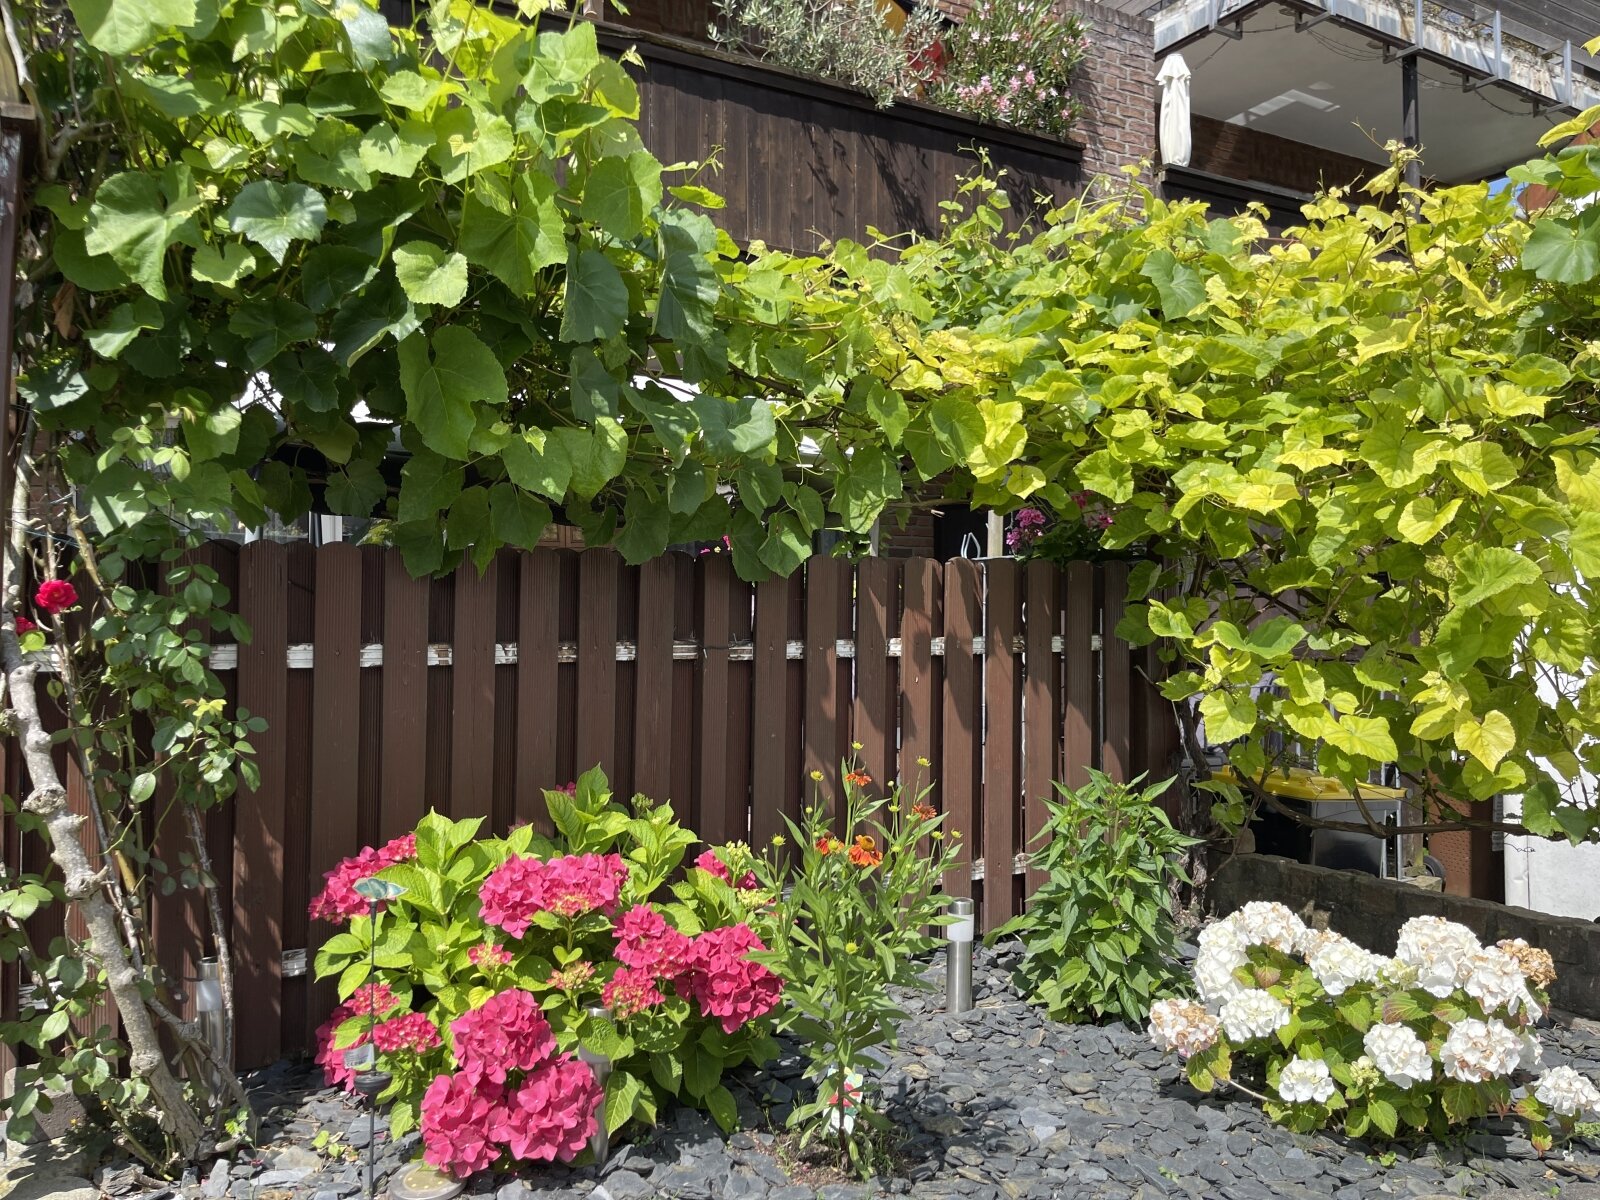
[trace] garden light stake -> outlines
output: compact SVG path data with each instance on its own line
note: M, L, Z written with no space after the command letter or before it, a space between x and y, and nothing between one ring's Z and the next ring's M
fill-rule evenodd
M356 1071L354 1087L369 1103L369 1127L367 1151L367 1200L375 1200L376 1110L378 1097L388 1086L392 1078L390 1074L377 1068L373 1034L379 1015L376 1004L369 1006L367 1042L346 1052L345 1063ZM354 883L354 889L369 905L370 929L369 978L376 976L377 923L380 905L404 894L405 889L397 884L370 877Z
M946 1011L953 1013L965 1012L973 1007L972 979L973 945L975 930L974 902L970 899L958 898L950 902L949 911L954 920L947 928L948 939L946 993Z

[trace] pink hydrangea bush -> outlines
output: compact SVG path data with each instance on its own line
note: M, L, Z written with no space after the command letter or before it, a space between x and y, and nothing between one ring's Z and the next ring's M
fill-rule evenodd
M555 839L522 825L503 839L478 838L478 823L426 817L412 838L363 852L332 871L312 915L346 925L317 954L318 976L361 975L376 938L378 953L372 988L341 1005L320 1034L318 1060L330 1078L349 1084L342 1051L369 1041L394 1081L385 1095L395 1136L420 1125L427 1161L458 1176L517 1161L568 1161L581 1153L599 1118L614 1132L631 1119L652 1122L663 1104L676 1100L702 1105L730 1129L737 1116L733 1098L716 1079L723 1070L773 1053L768 1016L783 997L780 979L760 960L767 948L749 923L766 918L772 895L759 889L747 848L737 845L694 852L695 836L678 825L670 808L637 798L631 812L612 802L603 776L593 770L571 787L545 793ZM352 899L357 881L376 872L406 889L373 923ZM574 1056L581 1047L603 1053L613 1062L608 1094L602 1097L589 1068ZM589 1015L604 1004L609 1018Z

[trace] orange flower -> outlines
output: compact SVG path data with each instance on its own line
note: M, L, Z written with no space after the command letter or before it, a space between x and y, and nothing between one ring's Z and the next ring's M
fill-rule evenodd
M861 835L855 839L855 844L850 848L849 857L852 864L864 868L871 868L882 862L882 855L875 847L875 841L871 836Z
M864 772L856 771L851 771L845 775L845 782L858 787L865 787L871 784L872 780L870 776Z
M911 814L914 818L922 820L931 820L937 815L936 810L932 806L919 802L912 805Z
M815 844L818 851L825 856L842 849L844 844L832 834L825 834L817 839Z

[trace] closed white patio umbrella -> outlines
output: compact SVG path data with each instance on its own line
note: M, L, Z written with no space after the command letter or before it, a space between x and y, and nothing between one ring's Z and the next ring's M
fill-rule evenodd
M1192 145L1190 127L1191 110L1190 91L1191 73L1181 54L1173 53L1164 60L1157 77L1162 93L1159 126L1160 151L1162 162L1169 166L1187 166L1190 160Z

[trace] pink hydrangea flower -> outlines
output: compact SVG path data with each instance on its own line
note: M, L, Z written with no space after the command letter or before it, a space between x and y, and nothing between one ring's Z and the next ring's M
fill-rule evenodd
M656 977L651 971L623 966L618 969L612 979L606 983L602 991L603 1002L618 1019L625 1019L664 1003L665 997L656 985Z
M498 967L509 965L512 960L512 953L495 943L487 941L469 948L467 952L469 960L472 964L487 973Z
M350 1048L334 1049L338 1027L351 1017L357 1015L354 1009L344 1004L334 1007L327 1020L315 1030L316 1049L314 1060L322 1070L326 1085L354 1093L355 1070L345 1064L344 1057L347 1049L362 1045L369 1039L367 1033L363 1030Z
M603 1094L590 1067L565 1055L534 1070L506 1098L502 1110L505 1145L514 1159L521 1161L570 1161L583 1151L596 1126L596 1115Z
M491 873L480 888L481 916L486 923L499 927L515 938L523 936L537 912L549 912L567 918L593 911L613 913L628 871L620 855L568 855L546 861L514 856Z
M377 1016L381 1017L388 1013L398 1005L399 1001L388 984L376 981L359 986L345 1003L352 1015Z
M372 1032L372 1040L376 1049L383 1053L394 1053L404 1051L419 1054L425 1053L443 1044L437 1026L423 1013L411 1012L387 1020L375 1027Z
M491 1131L502 1108L502 1090L495 1087L481 1087L465 1075L438 1075L429 1086L422 1099L420 1124L426 1162L459 1179L494 1166L500 1151L491 1138Z
M566 992L578 992L593 978L595 971L593 963L586 961L579 961L564 969L553 971L547 981L552 988Z
M646 903L630 908L616 923L617 946L614 952L617 959L626 966L650 972L658 978L670 978L679 974L688 964L691 953L690 939L667 923L663 915Z
M731 870L717 855L714 850L708 849L697 857L694 864L698 869L704 870L720 879L733 885ZM754 871L747 871L735 886L740 890L754 890L759 886Z
M512 989L498 994L477 1008L468 1011L451 1023L455 1057L464 1077L479 1083L505 1084L510 1072L532 1070L556 1053L556 1041L536 996L524 990Z
M765 945L747 925L739 924L705 931L692 940L692 957L687 970L678 983L679 991L693 997L703 1015L720 1019L724 1032L731 1034L751 1020L764 1015L777 1005L782 989L781 980L764 966L750 961L747 956L750 951L765 951Z
M355 855L342 861L332 870L324 874L325 886L311 902L308 911L313 920L324 920L334 924L343 924L354 916L368 913L371 905L353 889L356 883L398 863L414 860L416 856L415 834L408 834L392 840L381 848L365 847Z

